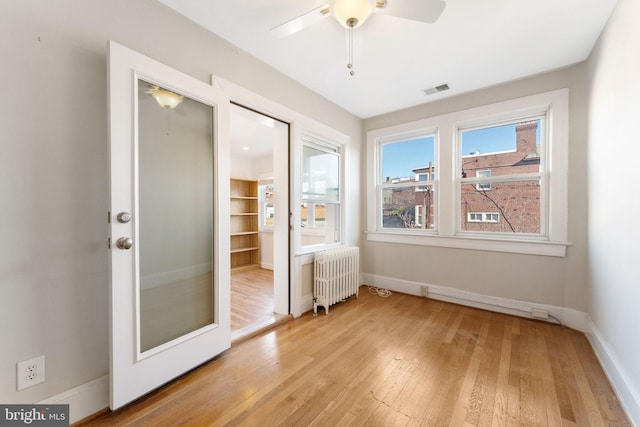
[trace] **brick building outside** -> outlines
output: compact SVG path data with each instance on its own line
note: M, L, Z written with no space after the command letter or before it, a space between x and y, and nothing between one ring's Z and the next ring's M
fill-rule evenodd
M460 229L464 231L475 231L540 234L540 181L535 178L502 182L487 181L463 184L461 190L461 220ZM517 123L515 128L516 150L488 153L473 152L462 157L462 178L468 178L526 174L539 172L540 158L536 135L538 125L536 121ZM383 227L388 228L432 229L434 225L434 205L435 197L432 186L427 184L435 178L435 168L430 166L413 170L415 175L411 180L424 182L425 186L392 188L384 194L383 217ZM398 183L407 182L407 178L387 179L387 182Z

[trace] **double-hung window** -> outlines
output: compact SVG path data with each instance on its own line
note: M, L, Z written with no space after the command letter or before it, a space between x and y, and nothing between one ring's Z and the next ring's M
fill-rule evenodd
M483 125L466 128L460 125L458 129L457 142L461 154L458 159L461 177L459 185L461 218L458 232L463 233L506 233L514 235L524 234L528 238L544 235L547 204L543 199L543 190L546 186L546 176L544 172L546 161L544 154L547 117L546 113L530 116L515 113L514 118L505 122L496 123L491 118ZM498 214L487 214L492 211Z
M340 243L341 193L340 189L341 175L340 148L326 145L321 145L308 140L303 140L302 155L302 175L301 186L302 192L300 210L301 245L303 247Z
M367 198L367 239L372 241L508 252L564 257L567 244L568 90L564 89L439 116L367 132L368 187Z
M434 228L436 211L435 202L435 136L432 132L426 130L416 134L400 135L380 143L380 165L378 177L377 192L381 203L378 207L379 211L380 227L384 229L407 230L430 230Z

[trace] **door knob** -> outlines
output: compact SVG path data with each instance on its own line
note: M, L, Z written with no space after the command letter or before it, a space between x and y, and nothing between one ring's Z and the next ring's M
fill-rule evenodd
M117 218L118 222L123 223L128 223L131 219L131 215L127 212L120 212L119 214L118 212Z
M133 243L132 239L129 237L120 237L116 242L116 246L120 249L128 250L132 247Z

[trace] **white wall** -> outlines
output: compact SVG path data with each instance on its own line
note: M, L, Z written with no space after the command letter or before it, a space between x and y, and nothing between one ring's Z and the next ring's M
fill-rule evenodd
M462 110L567 87L570 91L570 127L568 188L569 192L569 240L572 244L567 250L567 256L563 258L395 244L365 241L362 268L367 277L390 278L399 282L418 283L432 285L448 292L461 291L477 297L486 296L514 301L522 301L559 308L565 308L584 313L587 309L585 290L587 263L587 236L586 149L585 144L587 124L586 119L586 69L583 63L568 68L513 82L366 120L365 131L381 128ZM563 317L563 313L555 312L556 317ZM364 202L368 191L362 191Z
M640 118L640 28L637 21L640 16L640 3L636 0L620 0L588 62L590 91L589 109L588 164L589 215L588 228L589 241L588 310L594 329L591 339L600 347L600 356L617 389L623 403L636 424L640 426L640 339L637 331L640 321L640 231L638 220L640 209L640 191L638 187L638 156L640 144L638 129Z
M230 176L234 178L250 180L257 180L257 174L253 166L253 160L249 157L236 154L232 154L230 164Z
M2 152L0 159L0 237L0 403L37 402L108 375L108 318L107 235L107 113L106 44L111 39L208 83L213 73L351 136L356 159L360 152L361 121L333 104L153 0L77 1L73 0L0 1L0 55L4 58L0 73L4 88L0 100L0 120ZM20 392L15 391L16 362L40 355L46 355L46 382ZM359 217L357 195L353 212ZM357 166L353 171L357 183L360 172ZM102 388L106 382L100 380L95 385Z

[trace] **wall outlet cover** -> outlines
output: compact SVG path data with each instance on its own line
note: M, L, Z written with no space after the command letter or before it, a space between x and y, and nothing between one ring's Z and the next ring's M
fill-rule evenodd
M20 362L17 365L17 389L20 390L45 382L45 356L40 356L35 358Z

